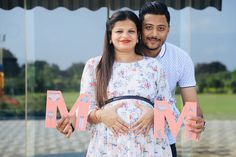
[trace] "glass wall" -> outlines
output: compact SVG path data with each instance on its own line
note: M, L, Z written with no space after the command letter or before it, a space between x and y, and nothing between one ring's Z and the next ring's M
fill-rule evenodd
M25 15L23 9L16 8L9 11L0 10L0 20L1 18L0 27L0 70L1 79L0 84L1 88L0 95L0 131L1 129L0 138L1 139L0 146L0 156L14 156L13 154L21 156L25 156L26 142L27 138L26 129L25 113L26 113L25 106L26 102L25 87L25 71L26 55L25 51L26 47L25 36Z

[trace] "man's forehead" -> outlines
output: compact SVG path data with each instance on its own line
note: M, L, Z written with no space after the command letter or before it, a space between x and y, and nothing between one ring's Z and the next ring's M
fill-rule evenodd
M165 16L165 15L148 14L147 13L144 17L143 24L147 25L145 24L156 25L168 25L167 20Z

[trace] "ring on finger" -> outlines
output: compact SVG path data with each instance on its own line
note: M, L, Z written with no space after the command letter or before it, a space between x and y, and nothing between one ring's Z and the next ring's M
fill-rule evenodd
M206 127L206 123L205 120L202 128L202 133L205 129Z

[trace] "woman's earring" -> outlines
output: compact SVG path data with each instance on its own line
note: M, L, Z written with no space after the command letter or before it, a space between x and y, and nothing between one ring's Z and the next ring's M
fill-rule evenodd
M112 41L110 39L109 43L112 44Z
M137 44L139 42L138 38L137 40Z

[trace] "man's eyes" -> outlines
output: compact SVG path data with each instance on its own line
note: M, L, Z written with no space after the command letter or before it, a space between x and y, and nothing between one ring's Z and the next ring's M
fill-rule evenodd
M163 31L167 28L166 27L160 26L161 27L157 27L156 30L159 31ZM151 26L145 26L145 29L148 30L153 30L155 28Z
M164 31L166 29L163 27L158 27L157 30L160 31Z
M152 30L154 28L151 26L145 26L145 29L148 30Z

